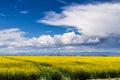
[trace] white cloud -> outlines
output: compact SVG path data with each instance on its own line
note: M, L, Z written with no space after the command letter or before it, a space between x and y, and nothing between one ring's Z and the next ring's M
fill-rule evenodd
M57 13L53 11L48 12L46 16L41 20L37 20L37 22L51 25L62 26L67 27L66 33L64 33L61 35L57 34L52 36L50 35L44 35L37 37L29 38L25 37L25 32L24 32L17 28L15 28L0 30L0 48L4 50L0 50L0 52L8 51L16 53L17 52L31 52L29 51L38 52L46 51L65 52L69 52L90 51L88 52L97 51L112 51L112 50L116 51L117 48L120 48L120 37L119 39L120 31L120 3L104 3L102 4L92 4L82 5L76 4L78 5L73 5L65 7L63 7L63 11L61 13ZM25 14L30 13L27 11L22 11L19 13ZM76 33L72 31L76 30L81 34L76 34ZM52 31L48 31L48 33L50 32Z
M92 4L82 5L76 4L78 5L73 5L65 7L63 7L63 11L60 13L56 13L52 11L47 13L47 15L43 18L45 19L39 20L36 22L48 24L50 25L63 26L67 26L65 27L71 26L75 28L80 32L78 33L82 33L84 35L91 36L95 36L104 37L108 36L115 34L120 34L120 23L119 25L120 21L120 3L103 3L99 4Z
M100 39L98 38L94 38L96 39L90 39L86 42L89 43L96 43L100 42Z
M40 47L49 47L47 46L53 47L51 46L55 44L54 43L53 38L49 35L43 35L38 38L33 38L28 40L27 43L29 46Z
M100 42L99 38L95 38L91 37L88 38L87 36L83 36L78 34L76 34L73 32L64 33L63 35L54 35L53 37L49 35L43 35L37 38L36 37L30 38L26 38L25 36L25 32L21 31L17 28L10 28L12 29L8 29L0 30L0 47L13 48L17 48L28 47L32 47L45 48L50 47L48 48L55 47L59 47L63 46L62 47L70 45L72 46L77 44L81 44L94 43L98 43Z
M53 53L51 52L56 53L72 52L76 52L79 53L77 52L92 51L90 52L95 51L97 51L102 50L107 51L116 49L115 46L118 46L118 50L119 48L119 43L118 45L119 39L114 37L112 39L112 37L108 39L106 39L106 41L101 43L101 39L99 37L95 37L91 36L77 34L74 32L68 32L61 35L53 35L55 36L45 35L40 36L37 38L38 37L29 38L25 37L25 32L24 32L17 28L12 28L10 29L6 29L0 30L0 50L1 48L0 52L2 53L6 53L7 50L9 54L10 53L42 53L40 52L46 53L50 53L48 52ZM109 47L112 46L112 49L106 49L106 47ZM98 44L100 45L95 45L94 47L94 44ZM111 43L115 43L114 45ZM107 44L104 44L105 43Z
M59 47L63 46L62 47L66 46L70 45L68 46L72 45L71 46L83 44L94 43L99 43L100 42L99 38L95 38L91 37L88 38L88 36L84 36L77 34L76 34L73 32L67 32L69 33L65 33L62 35L54 35L53 37L49 35L43 35L38 38L33 38L29 40L28 40L27 44L30 46L41 47Z
M24 37L25 32L21 31L17 28L10 28L12 29L8 29L0 30L0 48L1 46L4 47L12 48L15 47L19 47L24 46L24 41L28 39Z
M30 12L28 11L20 11L21 14L28 14Z

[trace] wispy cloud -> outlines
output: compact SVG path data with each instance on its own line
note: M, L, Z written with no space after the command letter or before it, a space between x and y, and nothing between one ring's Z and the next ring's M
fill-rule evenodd
M21 14L28 14L30 12L28 11L20 11Z
M59 2L64 4L68 4L66 1L62 0L56 0Z
M51 30L47 31L45 32L47 33L52 33L54 31L49 31Z
M0 16L4 16L2 17L6 16L8 16L2 13L0 13Z

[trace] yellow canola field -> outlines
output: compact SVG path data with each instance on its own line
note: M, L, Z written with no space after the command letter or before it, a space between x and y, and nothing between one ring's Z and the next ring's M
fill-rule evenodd
M106 56L0 56L0 80L36 80L83 80L95 78L119 78L120 76L120 57Z

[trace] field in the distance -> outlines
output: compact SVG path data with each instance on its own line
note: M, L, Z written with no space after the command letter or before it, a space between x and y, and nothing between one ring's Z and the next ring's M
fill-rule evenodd
M113 78L119 78L120 76L120 57L112 57L94 56L0 56L0 80L78 80L95 79L99 78L97 79L106 78L106 79Z

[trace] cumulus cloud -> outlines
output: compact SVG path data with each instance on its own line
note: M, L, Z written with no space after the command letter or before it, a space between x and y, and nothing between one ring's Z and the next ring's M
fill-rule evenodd
M30 38L26 38L25 36L25 32L21 31L17 28L10 28L12 29L8 29L0 30L0 47L14 48L18 47L16 48L27 47L34 47L43 48L50 47L48 48L55 47L59 47L63 46L62 47L70 45L68 46L72 46L80 44L96 43L99 43L100 42L99 38L93 37L95 38L91 37L84 36L77 34L76 34L73 32L63 33L65 34L60 35L56 35L52 36L48 35L43 35L37 38L37 37Z
M78 51L81 50L81 51L86 50L97 51L95 50L101 51L99 50L106 51L111 51L111 50L115 51L119 51L120 46L120 23L119 25L120 19L120 3L116 3L116 2L114 3L108 3L90 4L84 4L86 5L76 4L68 6L62 7L63 10L59 13L57 13L53 11L47 12L47 13L43 19L37 20L38 23L42 23L50 25L61 26L68 28L66 29L67 35L66 33L63 35L62 36L61 40L65 40L62 42L63 41L58 41L66 44L71 43L73 44L65 47L70 48L71 46L78 50ZM68 31L73 31L77 32L76 31L81 35L74 35L72 32L68 33L70 32ZM70 36L69 34L70 34L72 35ZM63 37L64 35L66 37ZM72 46L73 45L74 43L74 46ZM76 44L78 45L75 45Z
M17 28L12 28L10 29L6 29L0 30L0 47L4 47L11 48L16 47L20 47L24 45L24 41L28 39L24 37L25 32L21 31Z
M104 3L100 4L90 4L82 5L76 4L78 5L73 5L65 7L63 7L63 11L61 13L57 13L53 11L48 12L46 16L42 19L41 20L37 20L37 22L51 25L60 26L66 27L66 33L61 34L63 35L56 34L52 36L50 35L44 35L37 37L29 38L25 37L25 32L17 28L6 29L0 30L0 48L2 48L8 50L15 51L17 50L18 52L25 51L30 52L27 50L38 51L48 51L63 52L70 52L91 51L102 51L100 50L107 51L119 51L120 46L120 23L119 25L120 17L120 3ZM25 13L26 15L26 12L23 12L23 14ZM76 29L78 33L74 33L76 32Z
M116 34L120 34L120 29L119 31L120 25L119 23L120 19L120 3L103 3L99 4L92 4L80 5L78 4L65 7L63 7L63 11L61 13L57 13L53 11L48 12L46 16L45 15L44 19L39 20L36 22L48 24L50 25L63 26L69 27L70 26L72 26L74 28L76 28L79 32L80 33L84 35L93 36L105 37L108 36L115 34L116 36Z
M73 32L67 32L69 33L65 33L62 35L54 35L53 37L49 35L43 35L38 38L33 38L29 40L28 39L28 44L32 46L43 47L56 47L65 46L69 46L67 45L71 46L83 44L94 43L99 43L100 42L99 38L93 37L95 38L91 37L88 38L88 36L84 36L77 34L76 34Z
M103 51L110 49L111 50L116 49L117 46L119 50L119 44L120 39L117 38L117 36L106 38L101 39L101 38L93 36L92 37L90 36L85 35L77 34L74 32L67 32L61 35L57 34L52 36L50 35L44 35L37 37L29 38L25 37L25 35L26 33L17 28L12 28L10 29L6 29L0 30L0 48L1 48L0 52L5 53L7 50L10 53L21 53L25 52L26 53L30 53L34 52L37 53L39 52L48 53L53 51L54 53L61 52L59 53L70 52L75 52L90 51L94 51L105 50ZM108 47L112 46L112 48L111 49ZM108 49L106 49L107 47Z

